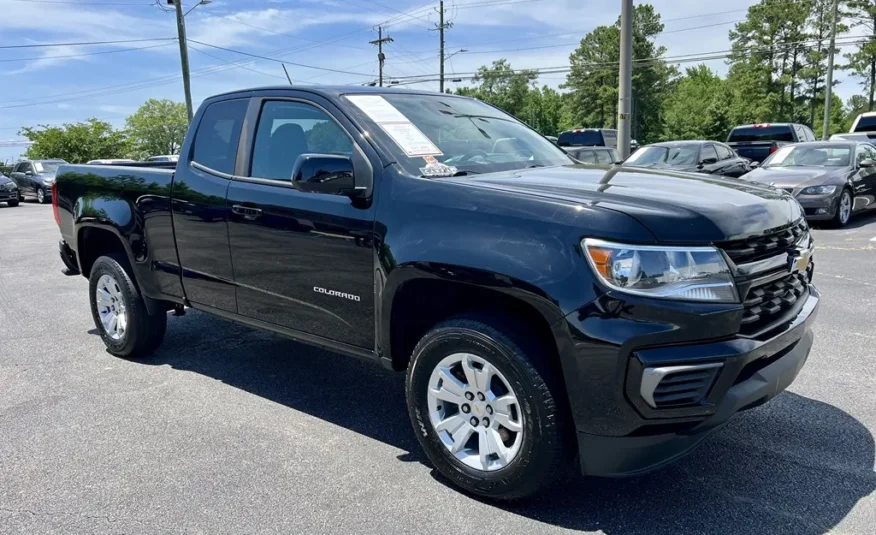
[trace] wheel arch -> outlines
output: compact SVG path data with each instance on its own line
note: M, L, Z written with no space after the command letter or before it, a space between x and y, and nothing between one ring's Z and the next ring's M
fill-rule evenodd
M466 267L431 263L414 263L396 267L388 277L379 301L378 320L378 350L385 364L395 370L406 369L415 345L429 329L444 319L465 313L494 314L506 317L532 328L531 333L549 348L550 357L559 365L560 320L564 317L559 307L537 287L509 276Z

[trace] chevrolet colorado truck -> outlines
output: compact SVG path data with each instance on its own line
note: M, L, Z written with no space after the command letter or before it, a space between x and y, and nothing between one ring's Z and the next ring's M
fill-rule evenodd
M732 179L664 171L576 163L559 148L512 117L478 100L444 94L348 87L278 87L236 91L207 99L196 114L177 162L158 167L63 165L52 190L53 212L61 231L60 254L68 268L88 277L91 315L110 353L125 358L145 358L161 344L170 311L187 307L406 372L406 400L413 430L434 466L461 489L493 499L515 499L538 492L574 468L589 476L623 476L646 472L681 457L735 414L763 403L790 386L809 355L820 294L811 283L813 242L798 201L782 190Z

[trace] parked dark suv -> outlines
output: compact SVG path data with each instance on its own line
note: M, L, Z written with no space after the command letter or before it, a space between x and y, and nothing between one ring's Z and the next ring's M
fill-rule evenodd
M51 160L31 160L19 162L12 170L10 177L18 186L20 198L24 199L28 196L34 197L42 204L50 201L52 187L58 167L66 162L60 159Z

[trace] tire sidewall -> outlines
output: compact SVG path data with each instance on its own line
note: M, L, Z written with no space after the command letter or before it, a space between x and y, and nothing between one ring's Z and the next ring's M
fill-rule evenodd
M546 441L543 426L551 416L547 407L541 402L543 395L535 386L525 366L520 365L519 348L506 346L479 332L463 328L447 327L432 332L418 344L411 361L407 382L407 399L410 418L424 450L439 470L460 487L476 494L498 498L509 492L522 495L543 469L541 450ZM517 397L523 418L523 441L517 455L507 466L495 471L486 472L473 469L456 460L441 441L430 420L427 399L427 391L430 377L437 364L448 355L461 352L474 354L486 360L500 371Z
M139 311L137 306L140 299L139 293L125 270L116 258L105 256L94 262L89 279L89 298L92 314L97 331L110 352L120 356L127 356L133 349L136 343L138 320L137 315ZM127 317L127 327L124 338L116 341L107 334L100 320L96 299L96 291L100 277L105 274L109 275L117 282L124 298Z

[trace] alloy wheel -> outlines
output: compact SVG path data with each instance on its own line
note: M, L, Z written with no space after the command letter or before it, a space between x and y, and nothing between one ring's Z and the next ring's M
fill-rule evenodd
M516 458L523 440L523 416L518 399L506 378L493 366L483 358L470 353L455 353L443 359L435 368L430 376L427 394L430 422L444 446L459 462L473 469L490 472L504 468Z
M107 336L116 341L123 339L127 329L127 317L125 300L118 282L112 276L105 274L99 278L95 293L98 313L100 321Z

